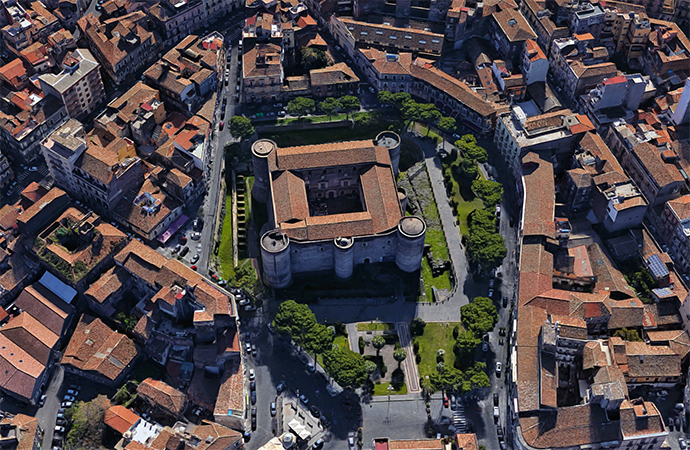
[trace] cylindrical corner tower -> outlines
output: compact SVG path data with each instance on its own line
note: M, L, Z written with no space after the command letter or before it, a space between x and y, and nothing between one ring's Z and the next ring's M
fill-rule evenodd
M403 187L398 187L397 189L398 195L398 199L401 206L402 211L402 215L405 216L407 203L407 196L406 191Z
M255 181L251 193L254 199L265 204L268 200L269 188L270 188L269 179L268 157L272 151L276 150L277 146L273 141L266 139L259 139L251 147Z
M400 137L397 133L390 131L384 131L379 133L375 139L375 144L378 146L383 147L388 149L391 165L396 178L399 172L400 149L401 141Z
M263 273L264 282L268 285L275 288L282 288L286 287L291 283L292 277L291 263L289 249L290 244L289 237L277 229L266 232L261 239L261 249Z
M397 247L395 257L396 264L402 271L410 273L418 270L421 266L423 256L426 227L424 220L416 216L410 216L402 218L399 222L397 233Z
M341 279L346 279L352 276L354 264L354 238L348 237L339 237L334 239L334 264L336 276Z

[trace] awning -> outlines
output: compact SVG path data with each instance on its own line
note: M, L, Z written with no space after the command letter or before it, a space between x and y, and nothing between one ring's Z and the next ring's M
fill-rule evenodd
M161 243L165 244L189 219L186 215L181 215L178 219L174 221L166 231L160 235L158 239Z

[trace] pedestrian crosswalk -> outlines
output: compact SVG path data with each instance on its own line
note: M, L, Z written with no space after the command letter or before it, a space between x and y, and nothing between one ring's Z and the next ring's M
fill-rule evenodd
M42 166L37 166L36 171L27 170L19 168L15 170L15 179L16 185L9 190L8 191L8 195L13 195L19 192L25 188L29 183L25 182L28 178L41 179L49 175L49 171L46 165L40 165Z
M464 406L459 401L453 404L453 424L456 430L456 433L463 433L467 432L468 428L467 427L467 423L464 411Z

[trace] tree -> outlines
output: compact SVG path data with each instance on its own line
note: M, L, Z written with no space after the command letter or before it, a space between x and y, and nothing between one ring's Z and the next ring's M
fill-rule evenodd
M468 240L467 250L469 258L472 262L477 264L485 268L498 266L505 257L507 253L505 242L502 236L494 231L490 232L483 230L475 230L471 228Z
M463 135L461 139L455 142L455 146L458 148L465 158L468 158L476 161L480 163L483 163L487 161L488 155L485 149L478 145L475 137L471 135Z
M242 116L234 116L228 120L229 130L232 136L241 140L245 139L251 136L256 132L249 118Z
M377 369L377 364L373 361L369 360L365 360L364 365L365 363L365 369L366 373L370 375L374 373Z
M623 328L618 330L614 333L614 337L619 337L625 341L637 342L641 342L642 340L637 330L633 329Z
M422 318L418 317L412 320L409 325L409 330L411 335L414 336L420 336L424 333L424 329L426 325L426 324Z
M411 101L412 101L411 95L409 93L403 92L393 93L392 96L393 103L396 107L396 108L400 109L407 103Z
M431 126L440 120L442 116L435 105L431 103L420 103L418 107L419 108L418 115L419 120L427 124L427 136L428 136Z
M377 352L377 356L379 356L380 349L384 347L386 343L385 338L381 335L375 335L372 339L371 343L376 350Z
M412 100L410 100L400 106L400 114L403 120L413 122L421 120L421 109L420 104Z
M71 409L70 419L71 423L71 427L66 439L69 448L103 448L103 434L105 430L105 425L103 421L105 410L109 408L111 404L109 399L104 395L100 395L90 402L77 402Z
M463 373L459 370L452 367L444 367L442 372L438 372L430 374L430 381L436 391L437 390L452 391L458 388L463 380Z
M496 221L494 213L487 209L475 209L468 215L470 230L470 232L474 231L478 231L482 230L488 232L495 232L496 226Z
M459 363L464 366L463 362L467 359L472 357L472 354L477 347L481 343L481 339L475 336L471 331L463 330L459 334L455 344L454 343L453 351L456 356L456 366Z
M272 325L278 333L290 336L299 346L304 345L307 341L307 336L309 336L312 330L317 324L314 314L307 305L297 303L293 300L289 300L280 304L278 311Z
M342 387L355 389L361 386L365 382L367 375L364 358L359 354L347 349L335 348L323 354L323 362L324 368L333 379Z
M313 111L315 106L315 103L313 99L302 97L297 97L289 102L288 101L287 110L290 115L295 115L299 118Z
M440 118L438 122L437 126L442 132L443 143L445 144L445 134L454 131L457 125L455 118L445 116Z
M462 159L461 166L463 172L469 180L474 180L478 177L479 173L479 168L478 170L477 164L475 160L468 158Z
M474 364L464 372L463 377L462 391L465 393L478 388L485 388L490 386L490 379L486 373L486 364L481 362L474 362Z
M315 324L309 331L306 337L305 348L309 351L315 354L321 354L331 349L333 346L334 337L333 332L328 326L320 324Z
M318 104L318 109L328 116L331 117L334 113L342 108L342 105L338 99L329 97L323 101Z
M358 97L350 95L346 95L340 98L340 102L342 106L342 108L346 113L349 120L349 114L354 111L358 111L360 108L360 100Z
M421 388L427 396L429 396L433 395L436 391L437 390L436 385L432 382L431 377L424 377L420 379L420 386Z
M465 328L473 333L477 337L481 337L489 331L493 329L498 318L496 308L488 297L475 297L469 304L465 305L460 308L462 322Z
M399 369L401 364L407 357L407 353L403 348L399 348L399 349L394 350L393 355L394 359L398 362L398 367Z
M477 179L472 182L472 190L483 202L487 208L493 208L502 201L503 187L500 183L490 180Z
M394 105L394 99L393 95L390 91L384 90L380 90L377 95L378 102L384 105Z
M305 71L309 71L315 69L320 69L327 66L328 62L328 58L325 52L317 48L309 47L303 47L300 52L301 59L302 65Z

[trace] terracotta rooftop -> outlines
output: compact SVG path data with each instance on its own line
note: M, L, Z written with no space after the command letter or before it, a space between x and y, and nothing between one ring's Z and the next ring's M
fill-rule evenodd
M150 179L146 179L140 188L135 188L126 193L118 203L116 207L116 214L129 224L148 235L175 210L179 208L179 202L170 196L166 195L158 186L154 185ZM136 205L134 200L141 196L147 196L152 202L156 202L157 206L152 209L150 213L146 213L142 212L144 207Z
M530 153L523 158L523 172L525 195L526 201L524 207L524 236L539 235L554 238L555 234L554 216L555 206L555 186L553 170L553 165L550 160L535 153Z
M0 332L0 367L4 367L0 372L0 387L17 395L26 399L31 399L34 390L46 367L35 359L27 352Z
M153 286L157 275L160 270L166 263L168 259L150 247L136 240L132 240L115 256L115 260L127 270Z
M425 439L423 440L389 440L388 445L389 450L441 450L445 447L440 439Z
M101 275L86 291L84 294L95 300L99 303L103 303L111 295L115 293L122 288L125 282L125 275L122 270L117 267L112 267Z
M58 336L62 334L65 321L73 311L73 307L65 302L38 283L26 287L15 301L13 305L35 318L39 318L41 323L54 334Z
M403 217L387 149L377 146L371 141L352 141L309 146L278 148L268 156L272 180L272 196L275 222L285 234L296 240L312 240L331 239L341 236L347 237L377 234L397 227L399 220ZM311 216L307 202L306 189L300 171L339 166L356 166L365 204L365 211L318 216Z
M537 37L529 24L520 11L516 9L506 9L502 11L493 13L493 17L496 22L505 35L508 40L512 42L518 42L525 41L529 39L536 39Z
M239 417L243 417L244 411L244 365L239 361L233 359L229 366L224 372L220 386L214 410L214 415L216 418L229 415L234 415Z
M370 48L361 50L362 55L369 60L372 65L377 72L382 75L410 75L410 67L412 64L412 54L410 53L402 52L397 55L389 55L385 52L374 48Z
M132 410L128 409L121 405L113 405L105 411L104 420L105 424L121 434L123 434L127 431L139 420L139 416L134 412Z
M247 43L244 53L242 56L244 78L261 77L280 77L282 73L281 62L281 47L277 45L268 43L255 43L257 44Z
M621 433L625 439L635 436L648 435L656 435L666 431L663 419L655 404L654 403L640 400L624 400L620 408L620 425Z
M59 336L49 329L41 322L42 318L36 318L27 312L22 312L15 317L10 318L9 322L0 329L0 333L20 347L35 359L44 365L48 364L53 349L58 342Z
M186 405L186 395L170 386L162 381L148 378L141 382L137 389L137 393L151 403L175 415L179 415L183 412Z
M81 318L63 354L61 365L72 365L75 369L85 372L93 372L110 380L115 380L126 370L137 354L137 348L132 340L126 336L111 329L99 319L85 314Z
M359 82L359 79L346 63L342 62L325 68L312 70L309 72L312 85L321 86L325 86L334 85L342 83L352 83Z

